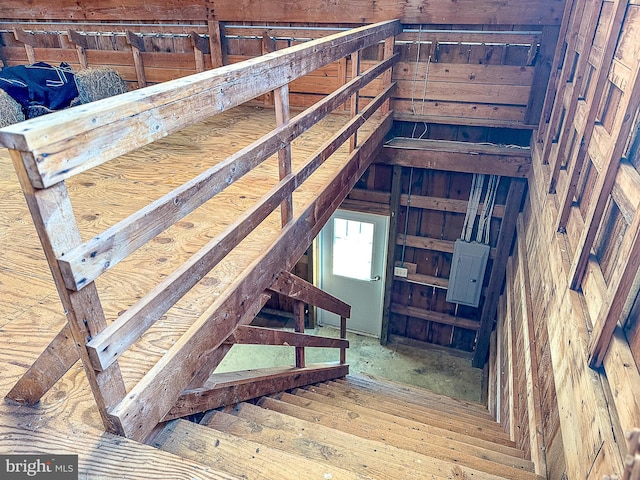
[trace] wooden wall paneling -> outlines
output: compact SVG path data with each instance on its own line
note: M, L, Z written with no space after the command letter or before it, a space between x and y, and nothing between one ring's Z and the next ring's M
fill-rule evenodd
M548 82L550 76L555 46L558 38L560 27L555 25L553 26L544 26L541 40L541 44L537 59L530 94L527 103L527 110L525 114L525 123L530 125L539 124Z
M489 337L493 327L497 303L504 278L504 271L514 237L517 217L524 194L526 184L524 180L512 179L510 186L505 208L505 215L502 222L496 248L497 256L494 261L485 299L483 306L473 363L477 367L482 367L486 361Z
M635 60L633 68L634 73L629 80L628 89L625 93L618 107L607 151L603 153L604 165L598 176L594 191L594 200L590 202L588 213L585 218L585 228L580 239L579 245L569 273L571 288L578 288L596 235L609 198L614 186L621 159L626 150L635 120L635 113L640 106L640 75L637 70L640 63L640 58ZM597 126L598 129L604 129L604 126Z
M613 11L610 10L606 18L607 23L605 29L599 26L597 30L601 31L604 43L600 57L600 61L597 65L597 75L592 95L586 102L588 113L584 121L584 127L580 146L576 151L574 159L568 159L569 166L567 187L565 191L559 193L560 208L557 223L559 229L564 228L566 224L576 191L576 183L581 171L590 146L592 136L595 126L601 100L608 82L609 66L614 55L618 39L618 32L622 25L627 5L627 0L616 0L612 5ZM604 2L601 16L601 21L605 13ZM571 68L569 65L564 68Z
M388 342L390 327L390 308L392 301L392 292L395 284L394 269L396 259L396 244L395 239L397 235L398 229L404 227L399 222L400 203L402 180L402 167L398 166L394 166L392 172L392 181L390 199L390 211L389 232L387 244L387 259L386 272L385 276L386 280L384 291L383 314L380 341L381 345L386 345Z
M26 53L27 59L30 64L36 63L36 58L34 48L36 44L36 39L34 34L29 32L25 32L22 28L16 27L14 29L14 35L16 40L23 44Z
M583 18L571 40L575 39L568 50L565 68L563 71L564 87L562 95L558 95L559 100L557 107L566 109L564 125L558 125L557 146L555 158L548 158L547 162L551 165L551 176L549 192L555 193L559 175L561 169L565 169L569 158L573 157L572 152L578 150L571 143L580 142L574 122L577 107L583 91L583 82L587 80L587 74L590 68L589 63L589 54L600 16L603 1L588 3L583 12ZM572 151L568 151L573 146Z

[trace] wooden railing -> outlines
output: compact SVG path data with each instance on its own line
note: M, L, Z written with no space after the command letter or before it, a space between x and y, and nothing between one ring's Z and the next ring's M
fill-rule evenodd
M168 82L0 129L0 144L8 147L69 322L8 395L12 399L34 404L76 362L79 353L106 430L143 441L160 420L217 407L231 398L237 401L293 387L346 375L344 327L350 312L349 306L288 273L367 167L392 123L388 105L392 88L390 70L398 58L393 54L394 36L401 30L398 21L389 21L336 34L243 62ZM81 239L66 185L67 179L270 91L274 91L277 127L266 135L87 241ZM208 201L276 153L281 177L273 188L172 273L109 324L94 281L165 230ZM132 388L127 389L119 363L120 357L159 319L280 206L282 228L276 240L266 247L236 279L219 295ZM357 60L359 50L384 42L384 59L362 73L355 66L353 80L290 120L288 105L288 83L316 69L349 55ZM206 383L233 343L286 344L296 348L296 369L258 378L246 377L237 382ZM291 164L291 142L337 108L350 100L352 118L295 172ZM247 326L265 303L271 290L297 299L296 332L279 332ZM328 183L301 212L293 212L292 194L348 139L351 144L350 154ZM303 303L330 310L342 318L342 339L325 339L304 335ZM340 348L341 365L304 369L304 346ZM358 107L358 91L381 75L383 84L381 91L361 112ZM377 127L367 138L357 138L359 128L377 112Z

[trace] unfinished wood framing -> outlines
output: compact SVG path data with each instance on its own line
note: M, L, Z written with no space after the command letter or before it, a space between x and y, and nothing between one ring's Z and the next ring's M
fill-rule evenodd
M398 22L387 22L342 33L275 53L261 61L237 65L195 77L100 102L72 116L40 119L27 128L6 128L0 135L11 154L50 262L69 320L69 324L107 430L143 441L172 407L186 386L206 380L229 347L216 351L233 333L237 325L250 322L266 300L259 292L271 287L281 293L298 297L297 332L302 333L305 303L331 308L344 318L349 317L349 307L288 273L370 162L389 125L390 118L377 122L378 130L364 138L314 200L299 213L288 208L277 241L258 255L253 262L200 316L157 363L128 392L121 377L117 359L161 316L183 297L276 208L388 100L391 84L295 171L279 162L280 177L259 201L148 294L108 328L95 288L95 279L246 174L337 107L362 86L393 65L393 56L359 76L290 123L286 99L280 98L276 130L127 219L82 245L66 190L66 181L78 174L269 90L287 88L280 78L293 79L349 53L379 42L399 31ZM119 129L123 133L110 149L102 149L101 155L89 155L90 150ZM201 99L224 84L231 85L217 101ZM224 183L203 195L198 193L205 182L215 183L225 175ZM304 346L297 345L297 369L304 368ZM145 48L137 36L127 36L134 51ZM66 230L54 230L52 218L66 219ZM54 342L54 350L67 343L65 330ZM348 366L342 366L321 379L344 375ZM51 145L63 142L67 147L51 156ZM136 137L139 128L151 128L151 136ZM115 254L114 244L127 244L125 251ZM191 108L189 117L172 115ZM56 379L43 380L44 392ZM88 259L93 266L81 273ZM82 136L83 141L74 147L73 140ZM258 157L249 162L245 159L258 152ZM335 345L344 352L344 342ZM54 157L52 163L38 161ZM251 79L262 78L257 85Z

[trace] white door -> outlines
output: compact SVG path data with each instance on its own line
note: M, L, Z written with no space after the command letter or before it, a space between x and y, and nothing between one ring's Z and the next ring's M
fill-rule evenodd
M384 216L343 210L337 210L318 236L318 287L351 305L351 318L347 320L347 330L372 335L379 338L381 332L388 230L388 217ZM335 314L318 309L319 324L340 327L340 318Z

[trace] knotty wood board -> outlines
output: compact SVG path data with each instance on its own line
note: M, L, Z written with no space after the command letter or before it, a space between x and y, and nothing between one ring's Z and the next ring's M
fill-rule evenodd
M71 198L83 238L89 238L244 146L275 126L275 112L258 107L239 107L76 177L68 182ZM64 324L64 315L23 197L6 150L0 150L0 236L3 242L0 260L0 342L0 396L4 396ZM115 459L125 456L133 459L129 478L144 478L145 462L155 463L179 478L226 478L170 455L105 434L82 369L78 364L34 407L16 407L0 401L0 451L31 453L54 450L58 453L80 453L80 473L92 477L101 472L121 471ZM155 239L98 280L97 285L109 322L187 257L229 224L239 212L273 186L279 177L275 156L247 177ZM217 268L150 330L148 334L121 358L126 384L129 389L208 305L205 299L214 300L228 285L275 236L281 220L277 210L256 233L243 241L238 252ZM329 117L293 143L293 163L294 169L326 139L349 119L344 114ZM300 211L327 181L346 155L346 149L341 149L314 174L294 196L294 211ZM106 455L96 455L103 448Z

